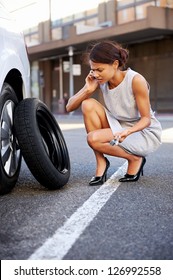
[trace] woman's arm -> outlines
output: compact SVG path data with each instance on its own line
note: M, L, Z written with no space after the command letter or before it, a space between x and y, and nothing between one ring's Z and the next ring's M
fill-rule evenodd
M132 128L132 132L140 131L145 128L149 126L151 122L150 108L149 91L147 83L143 76L140 75L136 75L133 80L132 82L132 86L134 95L139 113L140 113L141 119Z
M150 109L149 91L147 83L143 76L139 75L137 75L133 78L132 85L133 91L137 106L138 109L141 117L140 119L134 126L124 130L122 133L118 133L118 136L119 134L121 138L120 142L121 142L129 135L135 132L140 131L149 126L151 122Z
M85 80L85 84L83 88L73 96L69 99L67 104L66 107L67 112L70 112L75 110L81 105L82 101L90 97L94 92L97 88L98 87L98 83L96 79L94 79L94 78L91 72L90 72L86 78Z

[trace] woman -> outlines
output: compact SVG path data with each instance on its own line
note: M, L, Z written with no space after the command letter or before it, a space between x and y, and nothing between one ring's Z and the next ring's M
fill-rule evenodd
M118 181L123 182L130 182L137 181L143 172L143 168L146 161L146 156L157 149L161 143L161 125L155 117L150 105L149 94L149 85L143 76L129 68L126 70L123 70L128 58L128 51L115 42L108 41L104 41L95 44L91 49L89 53L89 62L91 70L86 78L84 87L77 93L69 99L66 108L68 112L75 110L81 105L85 125L87 133L87 140L89 145L93 150L95 154L97 166L95 175L88 184L93 185L98 185L103 184L106 180L107 171L110 165L109 160L103 156L105 154L126 159L128 162L127 174ZM91 97L95 91L99 86L103 94L106 108L97 101ZM116 142L111 140L117 140Z

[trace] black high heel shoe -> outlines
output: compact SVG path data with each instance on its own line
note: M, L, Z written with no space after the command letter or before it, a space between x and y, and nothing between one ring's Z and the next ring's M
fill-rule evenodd
M90 180L89 185L93 186L97 185L101 185L106 181L107 177L107 171L110 166L110 163L107 158L105 158L106 162L106 167L102 176L98 176L92 177L91 182Z
M143 168L146 162L146 161L145 157L143 157L141 165L138 172L134 175L131 175L127 173L126 172L125 176L119 179L119 182L131 182L138 181L138 180L141 174L143 177Z

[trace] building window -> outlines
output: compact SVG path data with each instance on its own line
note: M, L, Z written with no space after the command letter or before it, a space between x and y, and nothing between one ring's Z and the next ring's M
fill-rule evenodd
M38 30L38 26L32 28L30 28L26 30L23 32L25 37L25 41L27 45L28 46L30 47L31 46L39 44L39 37Z
M147 17L147 7L150 6L155 6L156 3L154 2L156 1L152 1L148 3L142 5L136 6L136 19L139 20L137 19L142 19Z
M117 23L120 24L126 23L132 21L141 19L146 18L147 14L147 7L150 6L156 6L160 5L160 1L156 0L150 1L152 0L117 0Z
M52 25L52 40L65 39L67 39L69 35L69 31L71 26L75 26L76 28L76 34L80 34L90 32L100 28L98 24L98 5L103 2L107 2L107 0L94 0L96 1L91 0L85 1L83 1L82 5L80 0L76 1L75 4L70 0L69 0L68 4L65 9L61 6L58 10L57 7L57 0L51 0L50 3L51 27Z
M134 21L135 19L135 10L133 6L132 8L124 9L119 11L118 14L118 24L122 24L130 21Z
M62 28L60 27L54 27L56 28L52 28L52 40L61 40L62 38Z

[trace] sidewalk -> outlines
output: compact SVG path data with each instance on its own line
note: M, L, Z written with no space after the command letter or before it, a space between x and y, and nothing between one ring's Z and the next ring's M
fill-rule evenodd
M161 121L172 121L173 122L173 114L157 114L155 115L158 120ZM173 127L173 123L172 124Z
M70 114L54 114L54 115L56 119L59 123L83 123L83 118L82 114L68 113Z
M82 113L78 113L72 112L73 113L65 114L54 114L54 115L58 122L72 123L76 122L74 123L80 123L82 122L83 124L83 118ZM160 121L166 121L171 122L172 120L172 127L173 125L173 114L155 114L156 118Z

